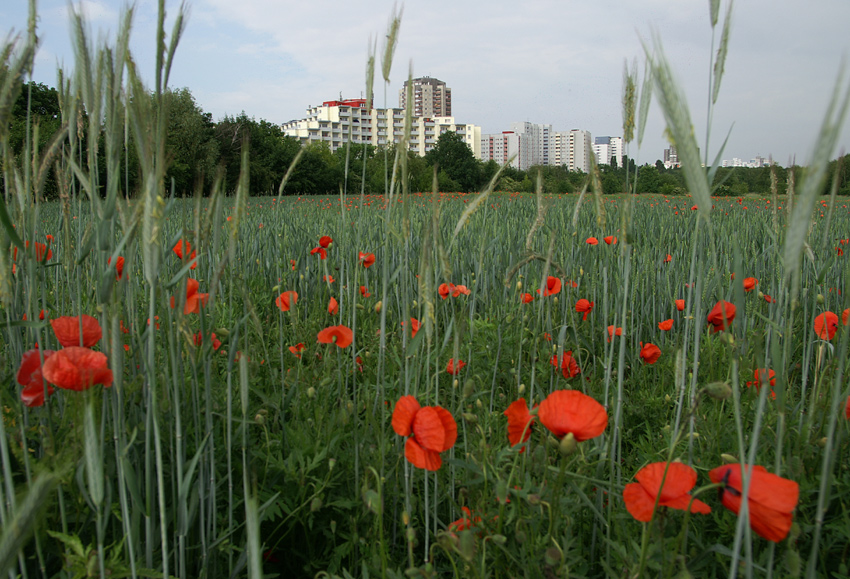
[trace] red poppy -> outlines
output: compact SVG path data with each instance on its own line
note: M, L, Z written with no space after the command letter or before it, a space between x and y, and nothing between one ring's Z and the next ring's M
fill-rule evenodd
M447 526L447 530L451 532L460 532L465 530L469 530L476 527L481 521L481 517L472 515L471 511L468 507L464 506L461 508L465 515L459 519L451 523Z
M584 313L582 320L586 320L588 315L590 314L594 306L594 302L591 302L585 299L579 299L575 306L575 310L580 313Z
M438 287L438 293L442 299L447 299L450 295L453 297L457 297L462 294L468 295L472 292L464 285L456 285L452 283L448 284L444 283Z
M546 283L546 289L542 293L543 296L547 296L556 295L561 292L562 286L562 279L552 276L548 276ZM541 289L537 289L537 293L541 293Z
M116 268L116 280L122 280L125 258L119 255L116 259L115 270ZM111 263L111 256L107 262L109 266Z
M370 253L358 252L358 259L362 264L366 268L368 268L374 264L376 259L374 253Z
M685 307L685 300L683 299L677 299L676 301L675 299L675 304L678 311L684 311Z
M672 329L674 323L674 319L669 319L658 323L658 328L663 331L668 331Z
M438 406L430 407L421 407L417 400L412 396L408 395L399 399L393 411L392 422L393 429L399 436L410 436L407 440L405 446L405 458L417 468L421 468L431 471L435 471L439 469L442 463L440 453L449 450L455 443L457 436L457 425L451 414L446 410Z
M731 324L735 317L736 313L736 307L731 303L724 301L718 301L707 316L707 322L713 326L712 333L716 333L727 327L731 327ZM724 323L724 315L726 320Z
M338 301L333 297L331 297L329 301L328 310L329 314L334 315L338 314L339 306Z
M850 420L850 396L848 396L845 408L845 418L849 420Z
M776 301L769 295L765 294L763 294L763 295L764 299L767 303L772 303Z
M276 298L275 302L281 311L286 312L290 311L291 307L297 303L298 297L298 293L294 291L285 291Z
M603 406L594 399L576 390L557 390L549 395L538 407L538 417L541 423L554 435L560 439L571 433L575 440L579 442L593 438L602 434L607 426L608 416Z
M530 438L532 425L536 418L530 414L525 398L521 398L513 403L502 413L508 418L508 438L512 447L522 442L527 442ZM520 449L520 453L524 452L524 446Z
M664 263L668 263L672 261L672 257L670 254L666 254L666 256L664 260Z
M21 393L21 399L24 404L29 407L43 406L45 400L44 395L44 384L42 374L42 368L40 356L38 349L31 349L24 353L21 360L21 365L17 374L17 382L24 387ZM55 352L51 350L42 351L45 361ZM48 386L48 395L52 395L54 390L52 387Z
M53 235L49 234L48 233L45 237L48 244L52 243L55 241L55 237Z
M48 248L46 244L35 242L36 261L40 262L48 260L52 258L52 250ZM46 252L46 258L44 257Z
M217 339L216 334L212 332L211 337L211 341L213 346L213 350L216 351L221 347L221 341ZM200 347L203 343L203 335L199 330L194 336L194 345Z
M814 329L818 337L823 340L831 341L836 333L838 326L838 316L834 313L830 311L826 311L815 318L814 325Z
M41 308L39 315L39 320L44 320L45 318L45 310ZM28 320L27 315L25 312L22 317L23 322Z
M762 466L747 467L749 478L748 506L750 527L758 534L769 541L778 542L788 536L792 523L792 514L797 504L799 496L799 485L795 482L770 473ZM722 504L737 515L740 509L743 484L741 464L729 464L711 470L708 475L713 483L725 483L725 488L720 488L719 493Z
M613 236L605 236L604 239L605 243L609 245L616 244L618 240L617 237Z
M329 236L326 235L321 237L319 241L319 245L323 248L327 249L333 242L333 239Z
M589 245L595 246L599 243L597 238L593 237L589 237L588 239L587 237L586 243Z
M642 522L650 522L653 516L655 504L679 510L683 510L706 515L711 512L710 507L702 501L695 499L689 494L697 480L697 475L693 468L679 462L657 462L647 465L634 476L638 482L627 484L623 492L626 508L635 519Z
M648 344L643 345L639 355L643 362L650 365L655 363L661 355L661 351L659 347L650 343L646 343Z
M525 304L532 302L534 299L533 295L530 293L523 293L521 296L521 302Z
M609 327L608 325L608 331L609 337L608 335L607 341L610 342L612 338L616 335L617 336L622 336L623 331L621 326L615 329L614 325L610 325Z
M351 329L343 325L329 327L319 332L316 340L320 343L330 344L334 343L340 348L346 348L353 342L353 333Z
M206 305L209 297L209 293L198 293L199 282L192 278L187 278L186 299L184 307L184 315L187 315L191 313L200 313L200 307ZM170 304L172 309L175 307L176 303L175 297L173 295L170 300Z
M557 355L553 355L550 361L551 364L557 368L560 367L563 375L565 379L570 379L575 377L581 373L581 370L572 355L572 351L564 351L559 365Z
M328 282L326 283L331 284L335 282L336 280L330 275L326 275L324 276L323 277L323 281Z
M196 255L196 251L194 251L189 243L181 239L173 248L173 252L182 260L188 259L193 261L190 269L194 270L197 266Z
M745 292L749 292L753 290L758 283L758 279L753 277L748 277L743 280L743 285Z
M290 260L291 270L293 270L293 272L296 268L296 260L292 259Z
M459 359L456 365L453 358L447 363L446 372L452 375L457 375L460 371L466 364L465 362Z
M842 324L846 326L850 323L850 308L843 310L842 317Z
M289 351L294 354L297 358L301 359L301 354L300 352L304 350L306 347L303 343L299 343L294 346L289 346Z
M325 260L327 257L327 252L325 248L321 247L316 247L312 249L311 248L310 254L313 255L318 254L321 260Z
M361 284L360 288L360 292L362 296L362 297L366 298L371 297L372 294L368 291L367 287Z
M414 318L410 318L411 328L411 338L415 337L420 328L420 322ZM404 321L401 322L402 327L406 326Z
M63 316L50 321L51 325L58 340L63 347L76 346L81 346L87 348L94 346L102 337L102 331L97 319L87 315L82 315L81 319L77 317Z
M107 367L108 360L105 354L97 352L85 347L70 346L56 352L45 362L42 371L44 378L55 385L61 388L78 391L86 390L95 384L102 384L108 388L113 382L113 372Z

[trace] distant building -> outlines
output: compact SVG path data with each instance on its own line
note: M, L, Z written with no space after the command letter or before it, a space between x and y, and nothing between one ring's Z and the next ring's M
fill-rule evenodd
M620 137L612 137L606 136L604 137L597 137L594 139L593 150L598 164L610 164L613 158L617 167L623 166L623 139Z
M680 167L677 151L675 147L671 146L670 148L664 149L663 156L663 164L666 169L676 168Z
M427 77L412 79L413 113L415 117L452 117L451 89L447 87L446 83L435 78ZM399 109L405 107L408 82L399 92Z
M592 153L591 134L588 130L574 129L569 132L568 157L565 164L567 165L570 171L581 171L585 173L590 173L590 156Z
M306 118L282 124L283 134L300 139L302 143L327 142L332 152L343 146L348 142L384 146L401 141L404 134L405 109L366 109L366 99L346 99L334 101L324 101L322 105L308 107ZM480 145L481 131L478 125L458 123L450 116L436 117L414 117L412 122L409 149L423 156L434 147L440 135L447 131L454 131L462 138L476 156L480 156Z
M550 154L551 144L552 126L547 124L538 124L527 122L515 122L511 124L510 131L518 134L523 134L528 136L528 140L529 166L543 165L548 166L554 160Z
M531 165L532 138L528 134L506 131L502 133L482 135L480 141L480 151L479 158L485 162L492 160L501 165L511 161L510 166L522 170L527 170Z

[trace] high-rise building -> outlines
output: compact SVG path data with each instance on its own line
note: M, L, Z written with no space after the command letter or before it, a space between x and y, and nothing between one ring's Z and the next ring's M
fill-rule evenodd
M531 152L534 146L532 139L528 134L509 131L501 133L481 135L480 144L480 159L485 162L492 160L502 165L510 161L510 166L522 170L527 170L531 165Z
M527 122L515 122L511 124L511 132L528 135L529 139L529 166L542 165L550 165L554 159L551 156L551 144L552 126L545 124L538 124Z
M603 137L597 137L594 139L593 150L598 164L610 164L613 158L618 167L623 166L623 139L620 137L612 137L607 136Z
M680 165L676 148L672 145L670 148L664 149L663 154L663 163L664 167L668 169L673 168L678 168Z
M591 135L589 131L578 129L569 130L568 157L566 163L570 171L581 171L585 173L590 173L590 156L592 152Z
M429 77L420 77L412 80L412 91L413 113L415 117L452 117L451 89L447 87L445 82ZM405 108L408 85L406 82L404 86L399 92L399 108Z
M327 142L332 152L343 146L348 142L381 146L399 142L404 135L405 109L367 109L365 98L322 102L320 106L308 106L306 118L283 123L282 128L285 135L299 138L302 143ZM440 135L447 131L454 131L462 138L476 156L480 155L481 131L478 125L456 123L452 116L437 117L414 117L412 122L409 149L423 156L434 147Z

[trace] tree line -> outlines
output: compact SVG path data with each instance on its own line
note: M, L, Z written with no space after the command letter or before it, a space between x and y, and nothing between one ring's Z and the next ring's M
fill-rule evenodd
M280 125L242 113L216 121L200 107L187 87L167 92L168 127L166 147L169 163L166 178L178 196L192 195L198 187L205 192L216 175L221 175L225 192L235 190L239 174L243 146L249 146L250 179L249 186L251 195L277 195L283 177L298 153L303 148L302 156L287 183L284 195L338 194L342 187L350 193L382 193L391 178L391 166L396 154L394 144L385 149L369 145L351 143L332 152L327 143L301 144L298 139L284 135ZM438 190L471 192L483 189L500 168L495 161L484 162L476 158L460 136L451 131L440 136L434 148L423 157L406 151L410 191L431 191L436 176ZM27 136L28 118L34 143L42 151L62 124L57 90L42 83L30 82L24 86L13 107L9 143L14 154L22 154ZM683 172L679 168L666 169L661 161L637 166L634 160L625 157L621 167L614 161L598 166L599 183L604 194L615 194L634 189L639 193L687 194ZM534 192L538 177L542 179L545 192L555 194L576 193L589 184L588 175L581 171L570 171L564 166L539 166L524 171L511 167L504 168L496 187L497 191ZM713 186L715 195L769 194L771 190L771 168L720 167L717 171ZM839 194L850 195L850 154L831 162L830 175L835 179ZM138 187L138 165L130 139L123 161L126 193L131 197ZM797 183L804 176L806 168L774 166L778 194L785 194L790 171L794 172ZM55 180L49 177L45 187L45 196L52 199L58 195ZM829 193L832 183L824 184L824 194Z

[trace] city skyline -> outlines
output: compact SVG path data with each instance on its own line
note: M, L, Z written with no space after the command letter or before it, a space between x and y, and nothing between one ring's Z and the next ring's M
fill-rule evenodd
M405 5L385 102L380 70L383 46L377 42L376 106L394 106L412 60L414 77L435 76L452 88L452 112L459 122L479 124L484 134L504 131L514 122L550 124L557 130L586 129L594 135L622 135L621 91L624 62L636 60L643 75L642 39L648 43L656 32L689 103L698 143L704 146L708 74L712 31L708 22L708 2L672 3L653 0L636 5L542 1L520 9L515 3L498 0L486 4L439 1ZM230 3L223 0L194 0L169 80L170 87L189 87L201 107L216 119L242 112L280 124L301 117L306 107L342 93L344 98L357 98L365 89L365 64L369 37L383 39L393 2L383 0L341 5L322 0L306 5L258 0ZM843 58L850 52L850 40L839 23L850 20L850 3L833 0L807 5L759 0L734 4L729 54L712 125L710 159L731 129L723 158L773 157L778 164L807 163ZM57 62L72 65L67 4L62 0L44 0L39 3L39 35L42 40L33 80L55 86ZM153 54L156 2L138 2L130 46L147 86L152 86ZM663 136L664 123L657 105L653 103L642 149L632 143L627 153L640 163L658 160L668 145ZM120 11L118 3L101 0L84 1L94 43L101 33L113 38ZM18 33L26 28L26 1L0 8L0 19ZM850 129L845 122L834 157L850 147ZM715 51L726 6L723 1L715 41ZM169 33L177 5L170 4L167 25Z

